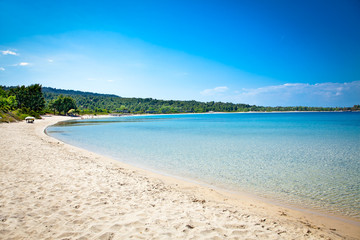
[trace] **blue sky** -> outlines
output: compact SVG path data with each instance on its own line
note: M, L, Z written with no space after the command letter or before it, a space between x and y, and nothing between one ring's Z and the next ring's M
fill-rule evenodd
M66 1L34 1L0 0L0 85L26 85L37 83L51 87L115 94L125 97L150 97L160 99L215 101L245 103L268 106L351 106L360 102L360 2L356 0L288 0L188 1L108 1Z

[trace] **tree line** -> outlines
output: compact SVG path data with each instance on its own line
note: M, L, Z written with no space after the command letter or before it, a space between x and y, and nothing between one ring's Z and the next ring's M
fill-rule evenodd
M55 99L49 102L46 102L44 96L41 84L32 84L34 85L26 86L8 87L0 86L0 121L7 121L22 120L28 116L33 116L39 118L41 114L45 114L51 110L55 113L63 114L65 115L70 113L72 114L76 113L76 109L77 109L75 101L70 96L66 96L60 95Z
M103 94L43 87L39 84L34 84L29 86L22 86L10 87L0 86L0 118L6 113L15 118L22 119L29 115L40 117L40 114L50 113L66 115L83 114L99 114L108 113L127 114L131 113L142 114L146 113L157 114L182 113L226 112L261 112L284 111L360 111L360 104L345 108L315 107L298 106L290 107L268 107L245 104L226 103L213 101L209 102L169 100L161 100L149 98L124 98L119 96L108 94Z
M191 100L192 101L169 100L161 100L149 98L124 98L119 96L108 94L102 94L69 90L65 90L52 88L43 88L44 95L47 102L49 102L56 98L60 95L69 96L75 100L78 109L81 114L90 113L120 113L118 114L135 113L139 114L148 113L158 114L179 113L193 113L216 112L262 112L285 111L353 111L360 110L359 105L356 105L352 107L344 108L337 107L333 108L329 107L309 107L303 106L281 107L268 107L245 104L241 104L217 102L202 102Z

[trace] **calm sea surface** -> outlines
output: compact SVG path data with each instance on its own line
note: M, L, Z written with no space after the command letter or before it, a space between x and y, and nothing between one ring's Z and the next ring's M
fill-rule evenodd
M117 117L112 118L71 121L64 124L52 126L47 129L48 134L67 143L109 156L120 161L157 172L197 181L232 191L245 192L275 200L284 203L336 214L344 215L360 220L360 113L346 113L259 113L237 114L197 114Z

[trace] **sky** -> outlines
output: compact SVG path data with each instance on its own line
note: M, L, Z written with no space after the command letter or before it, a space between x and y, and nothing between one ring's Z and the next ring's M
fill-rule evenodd
M46 87L114 94L124 97L147 97L159 99L213 101L253 104L264 106L305 106L342 107L360 104L360 0L218 0L145 1L137 0L83 0L39 0L35 1L21 0L0 0L0 85L11 86L39 83Z

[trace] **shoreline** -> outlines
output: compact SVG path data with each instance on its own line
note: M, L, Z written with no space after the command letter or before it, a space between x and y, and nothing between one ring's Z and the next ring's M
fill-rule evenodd
M285 207L276 205L256 199L185 181L172 176L166 176L135 167L64 143L45 134L44 129L60 121L75 119L68 117L49 117L42 120L36 120L34 124L19 123L1 124L1 144L6 147L1 150L1 179L0 218L0 238L5 238L26 236L55 238L62 236L91 238L112 235L116 240L132 236L158 239L163 238L188 239L193 238L237 238L306 239L330 238L335 239L360 239L360 228L354 224ZM24 210L24 199L29 199L32 194L37 194L36 190L27 193L26 188L32 188L34 184L28 184L22 179L30 176L39 176L38 181L32 180L40 185L50 179L56 183L63 182L59 191L45 184L41 187L47 189L43 193L52 192L47 196L51 201L55 213L47 213L46 208L36 213L26 209L42 208L47 206L38 205L41 199L36 199L27 203ZM112 204L129 218L138 218L135 222L128 223L99 203L102 195L109 195L116 199ZM35 217L35 223L42 225L50 222L56 225L56 221L72 222L74 226L64 230L60 227L34 231L34 226L30 227L33 233L27 231ZM100 226L88 228L78 219L91 218L94 211ZM74 197L79 205L72 206L72 202L58 205L51 195L60 196L70 199ZM22 221L16 222L12 216L15 211L14 205L20 209L16 216L27 214L21 212L31 212L30 216L23 216ZM100 198L88 199L94 193L94 189L101 188ZM21 192L8 194L15 186L26 189ZM128 225L127 235L121 235L118 231ZM83 212L79 212L86 203L92 207ZM64 191L68 189L78 189L82 194L72 191ZM124 202L122 198L116 196L132 198ZM44 159L48 166L41 168ZM90 186L81 180L95 183ZM130 202L135 206L123 207ZM153 212L149 210L153 208L160 208ZM133 180L137 184L130 184ZM143 200L138 202L137 197ZM9 143L17 146L11 147ZM68 169L69 173L63 170ZM29 143L30 138L33 142Z
M247 114L262 113L266 114L271 113L351 113L356 113L360 112L360 111L249 111L247 112L205 112L197 113L193 112L183 113L129 113L125 114L117 113L112 113L101 115L94 115L88 114L82 116L86 116L87 117L83 119L100 118L112 117L141 116L156 116L177 115L182 115L201 114L199 115L206 114Z
M89 150L83 148L83 149L106 157L129 166L136 169L152 173L159 177L163 176L175 179L184 182L207 188L220 192L224 195L230 195L236 198L246 198L259 201L264 203L297 211L309 214L317 215L319 216L344 222L360 227L360 218L352 217L341 213L340 211L336 212L320 208L314 208L309 205L293 203L286 201L282 201L279 197L268 195L260 195L245 191L239 190L234 190L219 186L219 185L208 183L200 179L185 177L160 170L140 165L142 164L135 165L126 162L126 160L120 157L114 158L111 156ZM88 119L121 117L144 116L171 116L193 114L236 114L238 113L218 112L211 113L187 113L165 114L140 114L116 116L109 116L105 115L93 116L89 115L85 118L77 119L79 120ZM302 111L289 111L287 112L260 112L263 113L302 113ZM259 112L246 112L250 114ZM241 114L245 112L238 112ZM46 133L47 126L44 133ZM63 142L67 145L69 143Z

